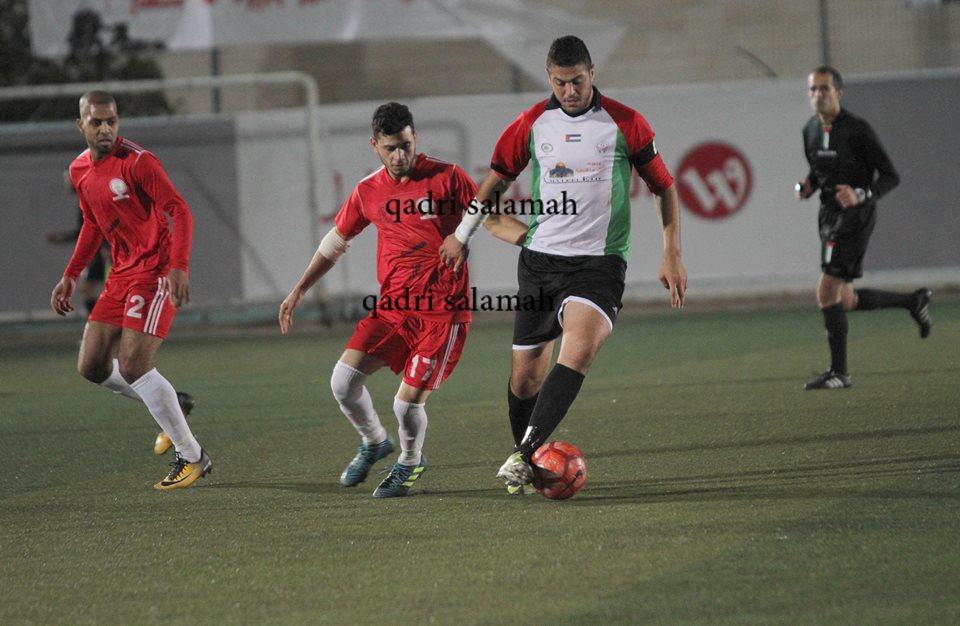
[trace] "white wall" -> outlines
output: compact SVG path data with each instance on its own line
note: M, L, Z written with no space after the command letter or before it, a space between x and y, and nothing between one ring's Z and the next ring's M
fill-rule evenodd
M743 208L725 219L705 219L684 208L682 218L685 263L695 288L751 291L758 283L768 290L772 281L786 280L809 286L817 276L816 202L800 203L793 198L793 183L806 173L799 130L809 114L802 83L753 82L612 91L608 94L643 112L657 134L657 145L680 188L688 184L678 167L685 154L700 143L721 140L741 152L750 169L753 187ZM305 211L307 197L303 121L294 113L268 123L260 112L239 115L240 204L244 228L256 228L259 234L251 237L278 283L292 286L315 249ZM502 129L544 93L511 96L433 98L405 101L414 113L420 151L459 163L478 180L487 170L492 149ZM369 145L369 119L378 102L323 106L320 115L329 138L324 147L330 167L324 166L319 178L331 203L321 211L329 218L359 179L380 165ZM643 297L656 282L662 249L659 224L651 194L637 180L627 297ZM482 289L508 292L515 287L515 250L481 233L470 260L473 280ZM375 293L375 235L372 231L359 236L339 269L324 283L331 292ZM276 297L266 276L244 264L244 294L251 299ZM518 192L528 194L531 184L525 175L514 185Z

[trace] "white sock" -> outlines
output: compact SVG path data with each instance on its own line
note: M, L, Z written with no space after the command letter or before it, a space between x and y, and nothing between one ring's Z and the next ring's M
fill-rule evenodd
M428 420L424 404L415 404L395 398L393 408L399 424L399 438L402 451L397 462L403 465L416 465L420 463L421 457L421 452L425 438Z
M121 375L119 369L119 363L118 359L113 359L113 369L109 377L100 384L114 393L139 401L143 401L140 397L131 387Z
M154 368L132 383L130 387L142 400L151 414L164 432L169 436L177 451L189 462L195 462L199 460L201 455L201 447L193 435L182 412L174 387Z
M339 405L340 409L361 436L364 443L369 444L376 444L385 441L388 436L373 405L371 397L364 383L368 376L356 369L349 366L338 360L333 370L330 383L332 392Z

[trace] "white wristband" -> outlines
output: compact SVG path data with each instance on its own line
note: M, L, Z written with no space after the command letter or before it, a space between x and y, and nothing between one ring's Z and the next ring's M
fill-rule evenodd
M345 240L340 234L334 226L323 238L318 248L318 252L330 261L335 262L346 252L350 245L349 240Z
M465 210L460 223L454 233L455 238L463 245L468 245L479 228L487 218L487 214L483 210L483 205L475 198L470 202Z

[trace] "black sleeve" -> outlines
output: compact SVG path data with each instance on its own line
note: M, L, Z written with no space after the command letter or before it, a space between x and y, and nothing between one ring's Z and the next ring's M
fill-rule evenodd
M873 198L878 199L896 187L900 181L900 177L875 132L869 124L864 123L862 132L863 146L865 157L876 173L876 177L872 183L871 190Z

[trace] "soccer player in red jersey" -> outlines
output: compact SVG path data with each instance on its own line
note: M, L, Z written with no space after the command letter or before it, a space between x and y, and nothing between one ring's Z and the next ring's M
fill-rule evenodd
M470 320L468 268L447 268L436 255L442 241L458 227L465 207L478 191L476 185L459 166L417 153L417 138L412 115L406 106L392 102L379 106L372 119L371 146L384 166L360 181L337 214L334 228L324 237L304 273L279 308L279 325L285 335L292 325L294 310L308 290L333 267L355 236L372 223L378 231L377 270L380 293L369 315L360 321L333 370L330 387L343 413L362 437L357 453L340 476L342 486L354 486L366 480L372 465L395 450L395 442L381 423L364 381L385 365L403 377L392 406L398 422L401 453L389 476L373 491L374 498L403 497L428 466L422 450L427 426L426 399L453 372L462 352ZM485 224L493 235L517 245L526 234L526 226L511 218L496 216Z
M78 368L82 376L118 394L142 401L176 449L176 458L168 475L153 486L162 490L187 487L211 471L213 463L192 434L181 407L183 401L169 381L154 368L155 356L173 321L177 308L190 300L188 269L192 232L192 217L189 207L175 189L156 157L141 147L119 136L119 116L115 99L104 91L90 91L80 98L77 126L89 147L72 162L69 170L84 218L72 259L51 294L51 308L61 316L73 311L72 299L78 277L105 239L111 247L112 269L103 291L90 314L80 346ZM171 235L167 214L174 221Z

